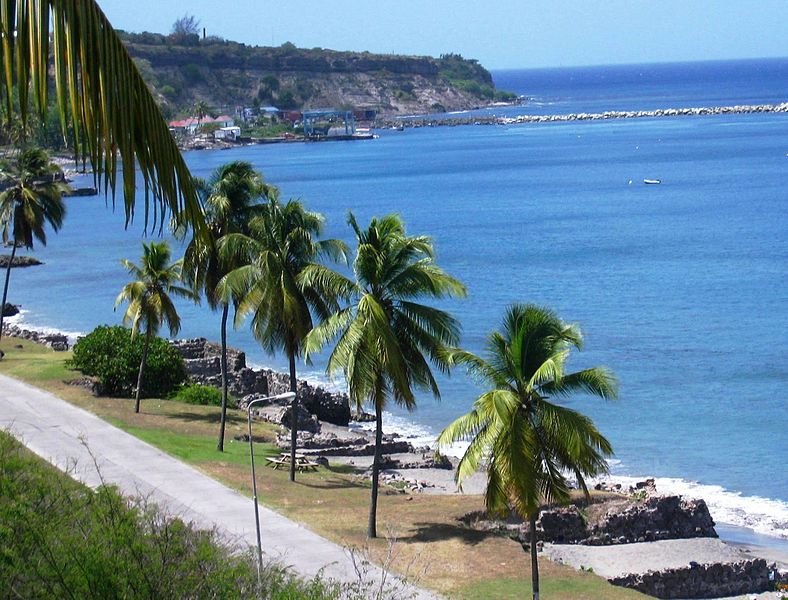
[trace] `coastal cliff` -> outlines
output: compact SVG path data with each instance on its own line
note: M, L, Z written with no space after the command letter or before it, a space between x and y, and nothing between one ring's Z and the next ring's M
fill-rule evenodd
M145 79L166 111L174 114L202 101L212 107L274 105L283 110L334 107L369 108L386 115L438 112L470 109L497 100L513 100L514 96L495 89L490 73L476 61L454 54L432 57L372 54L368 52L344 52L319 48L301 49L289 43L276 47L251 46L216 38L193 40L188 44L176 43L168 36L148 33L136 34L121 32L128 49Z

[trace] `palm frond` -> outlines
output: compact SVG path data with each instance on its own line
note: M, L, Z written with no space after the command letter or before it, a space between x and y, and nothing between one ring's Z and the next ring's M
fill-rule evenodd
M145 227L150 223L163 227L167 208L174 214L182 214L194 228L203 229L202 213L189 171L150 92L117 34L94 0L1 0L3 32L0 53L4 73L3 84L7 115L13 114L14 92L18 93L20 114L24 124L27 120L29 102L33 104L39 115L44 119L48 109L49 73L54 75L55 89L62 130L72 124L77 154L88 158L92 164L95 182L113 195L114 200L120 169L127 225L133 219L135 212L136 184L136 165L141 172L145 190ZM54 68L50 70L49 56L54 55Z

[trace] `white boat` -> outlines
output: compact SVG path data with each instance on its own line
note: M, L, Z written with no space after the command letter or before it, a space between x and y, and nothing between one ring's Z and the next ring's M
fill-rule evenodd
M653 185L662 183L660 179L649 179L647 178L643 180L644 184L649 184Z

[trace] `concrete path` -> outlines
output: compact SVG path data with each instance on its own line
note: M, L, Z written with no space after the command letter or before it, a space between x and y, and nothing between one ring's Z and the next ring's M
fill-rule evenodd
M124 494L147 496L172 514L203 528L216 528L234 541L256 546L253 500L223 485L206 475L109 424L96 416L46 392L0 374L0 428L7 430L31 450L77 479L93 487L105 482L117 485ZM271 510L260 506L262 546L266 557L290 566L299 574L308 578L322 571L323 576L345 582L358 582L358 577L349 553L345 549ZM424 590L402 587L402 596L422 600L437 600L438 596ZM383 575L380 568L371 566L364 579L378 582Z

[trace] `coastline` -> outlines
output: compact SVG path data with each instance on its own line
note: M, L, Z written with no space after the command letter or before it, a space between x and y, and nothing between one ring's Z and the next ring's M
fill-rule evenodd
M671 477L655 477L659 492L693 498L703 498L707 503L714 519L721 525L721 538L733 544L766 548L788 555L788 506L783 501L766 498L744 496L717 486ZM452 470L422 468L412 469L395 469L386 469L400 477L414 482L423 481L420 491L427 493L457 493ZM434 438L426 435L426 431L420 425L407 423L400 417L386 413L384 419L384 434L409 443L418 448L429 446L434 447ZM5 319L6 328L15 327L50 337L65 337L70 345L83 333L42 326L27 325L24 320L25 311L21 310L18 315ZM601 482L620 485L625 489L653 476L649 475L642 476L610 474L590 482L594 484ZM479 476L470 479L464 483L463 492L467 494L482 494L484 487L483 477ZM351 426L344 428L347 434L359 434L372 437L371 423L353 421ZM312 378L304 378L311 385L337 391L335 386L327 386L325 381ZM455 462L461 455L463 448L459 446L443 452ZM785 521L772 515L767 514L768 510L785 512ZM367 457L351 457L356 466L362 466ZM750 505L766 506L762 513L755 512ZM270 367L263 365L250 365L257 369L272 371ZM339 427L325 423L329 428Z
M681 568L697 563L704 565L716 564L733 565L760 559L784 573L788 573L788 539L783 548L779 544L762 546L758 544L733 542L727 539L725 527L718 538L669 539L651 542L591 546L576 544L544 544L544 556L555 562L570 565L577 569L592 569L597 574L609 579L626 575ZM479 472L464 484L463 492L458 492L454 483L454 469L424 468L396 468L383 470L384 480L393 478L416 483L406 488L410 493L479 495L484 493L485 475ZM368 456L328 456L329 462L355 466L362 476L372 457ZM781 597L776 591L735 597L757 598L761 600L777 599ZM332 431L342 430L347 435L357 435L359 427L326 426Z

